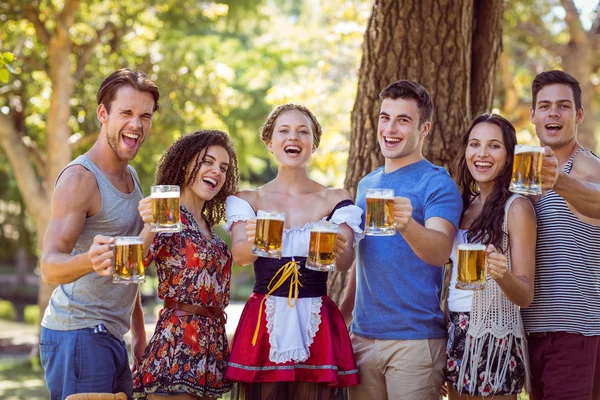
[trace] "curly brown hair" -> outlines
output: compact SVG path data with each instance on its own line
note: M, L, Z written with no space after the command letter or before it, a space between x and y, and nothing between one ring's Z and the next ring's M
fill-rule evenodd
M235 194L238 190L238 170L236 154L229 136L224 132L216 130L199 130L182 137L172 144L161 158L157 167L155 185L178 185L182 188L185 183L188 187L194 184L204 156L209 146L221 146L226 150L230 158L229 167L226 173L226 179L222 188L212 200L205 202L202 213L209 226L213 226L225 218L225 200L227 196ZM195 159L195 164L186 182L187 166Z
M467 238L470 243L481 242L494 245L498 251L502 251L501 247L504 234L502 227L504 219L504 206L512 194L508 189L511 179L515 146L517 142L516 132L514 126L502 116L496 114L484 113L475 118L471 125L462 137L461 150L457 158L458 170L458 177L457 181L463 201L463 213L471 204L480 191L478 186L467 167L466 152L471 131L480 123L494 124L500 128L507 153L507 162L495 179L494 187L486 200L481 213L473 222L468 230Z
M322 134L322 129L317 119L314 115L308 108L301 105L293 104L289 103L289 104L280 105L274 110L270 114L261 130L261 138L264 143L267 144L271 142L274 129L274 125L277 118L286 111L295 110L302 112L310 119L313 125L312 129L315 148L318 148Z

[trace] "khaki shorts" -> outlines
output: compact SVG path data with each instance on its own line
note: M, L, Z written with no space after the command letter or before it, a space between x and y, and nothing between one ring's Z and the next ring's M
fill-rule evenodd
M439 392L443 383L443 372L446 362L446 356L445 352L446 338L417 340L382 340L366 338L351 334L351 339L358 367L361 384L350 388L350 400L438 400L440 396Z

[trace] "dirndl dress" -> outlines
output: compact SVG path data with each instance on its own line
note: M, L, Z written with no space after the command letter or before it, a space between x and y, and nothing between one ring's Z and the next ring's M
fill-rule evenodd
M333 301L326 295L328 273L307 269L305 265L309 244L311 223L304 226L284 229L281 259L259 257L254 264L256 280L253 292L246 304L231 345L231 353L225 377L233 381L250 383L271 382L291 382L298 381L320 383L332 388L348 387L359 384L358 370L346 326L339 310ZM359 227L363 211L348 200L338 204L329 216L322 219L338 224L346 223L355 232L355 243L362 238L362 231ZM289 298L290 283L289 279L272 294L267 296L269 283L282 266L294 262L298 268L299 292L296 302ZM226 230L230 230L233 223L257 217L249 202L232 195L227 200L227 219Z

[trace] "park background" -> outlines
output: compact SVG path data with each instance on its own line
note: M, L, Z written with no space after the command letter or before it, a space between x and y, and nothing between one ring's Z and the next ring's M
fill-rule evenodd
M0 400L48 398L36 356L39 319L53 288L42 283L37 269L43 235L48 222L51 195L57 174L70 160L88 150L97 138L96 92L103 79L121 66L145 71L161 90L160 106L148 138L132 164L137 170L147 194L153 182L156 164L168 146L180 136L198 129L219 129L230 133L238 152L241 188L256 187L275 177L276 168L260 139L259 129L270 111L281 103L294 102L310 107L323 127L323 138L310 166L310 176L324 184L354 191L359 179L382 163L375 135L379 103L378 94L389 82L405 78L417 80L429 89L435 100L433 127L423 149L426 158L453 171L460 137L477 113L493 110L513 121L522 143L537 143L529 118L531 80L539 71L562 68L580 80L586 117L579 129L580 143L597 150L600 146L596 126L600 96L600 21L597 0L234 0L224 1L146 0L0 0ZM232 320L253 288L253 269L236 266L232 283ZM155 275L150 267L149 278L142 288L150 333L157 308ZM337 301L343 292L345 275L335 273L330 276L330 294Z

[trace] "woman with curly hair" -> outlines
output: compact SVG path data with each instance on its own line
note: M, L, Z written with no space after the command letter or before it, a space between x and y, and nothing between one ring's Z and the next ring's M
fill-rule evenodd
M463 137L458 167L458 182L463 201L463 213L455 240L451 258L453 266L448 303L449 315L446 375L450 399L466 399L474 397L490 396L496 399L515 399L527 383L529 375L526 340L519 307L527 307L533 301L536 236L536 225L533 207L529 200L508 190L512 172L514 149L517 142L515 128L504 118L495 114L482 114L476 118ZM460 290L455 288L457 277L457 246L462 243L482 243L486 245L487 259L487 280L484 290Z
M253 263L256 280L253 292L246 304L233 340L226 377L238 383L239 392L234 388L234 398L253 399L334 399L344 392L341 388L358 384L358 371L344 320L336 305L326 294L328 273L305 268L309 246L310 230L313 223L327 220L338 225L339 231L335 252L337 271L347 271L354 259L353 246L362 235L360 226L362 210L353 204L349 193L345 190L328 188L309 178L307 166L321 139L321 127L311 111L301 105L287 104L276 108L268 118L262 130L262 139L278 166L276 179L254 190L245 190L227 199L227 229L231 231L233 258L239 266ZM258 210L271 210L285 213L281 259L258 257L252 254L252 247L257 230L256 216Z
M238 190L237 158L227 134L212 130L201 130L182 137L169 148L159 163L156 180L157 185L180 185L180 207L181 231L174 233L161 232L157 234L150 232L149 225L152 220L152 209L150 196L140 201L139 210L145 225L142 235L144 239L144 249L148 251L145 264L155 261L159 282L159 296L164 302L164 307L160 312L155 331L134 373L134 398L205 399L219 397L231 389L231 384L223 379L229 354L224 309L229 304L232 257L226 245L216 234L212 227L225 217L225 199Z

